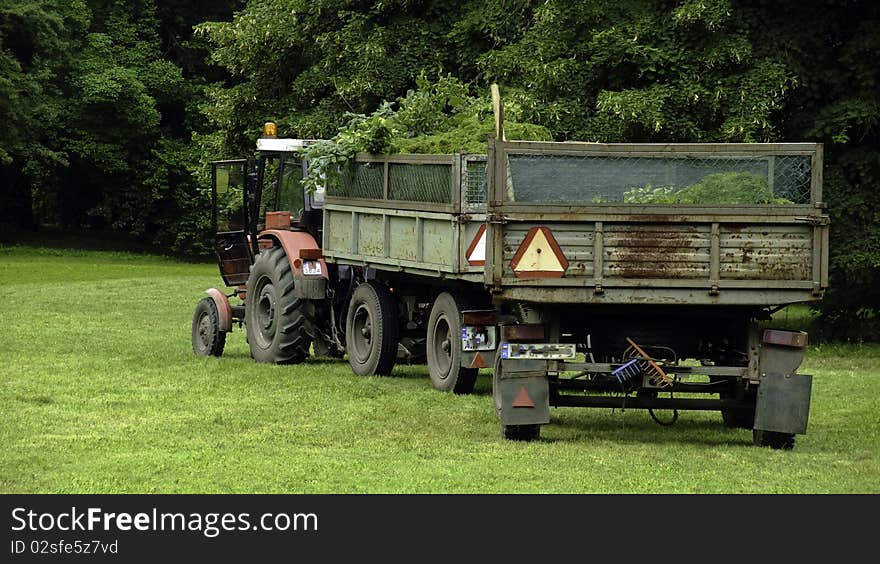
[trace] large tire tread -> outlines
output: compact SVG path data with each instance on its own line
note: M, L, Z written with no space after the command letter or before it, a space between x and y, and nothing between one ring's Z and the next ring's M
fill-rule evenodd
M279 364L290 364L301 363L309 356L311 341L311 337L308 331L308 321L305 312L311 305L308 301L294 297L293 292L295 285L289 259L281 247L272 247L261 252L257 257L248 282L248 294L246 315L249 335L248 340L253 358L260 362ZM250 334L255 323L253 319L256 299L255 286L262 275L268 275L275 289L278 331L268 349L261 349Z
M528 442L539 439L541 425L533 424L535 425L502 425L501 430L502 438L513 441Z
M218 357L222 356L225 347L226 337L226 332L220 331L219 324L219 315L214 299L207 297L200 300L195 309L192 324L192 346L195 353L201 356L213 356ZM204 339L200 332L203 319L208 324Z
M399 329L396 312L397 308L391 295L385 287L375 282L371 282L378 288L377 293L381 304L382 326L384 337L382 341L382 348L376 374L380 375L390 375L396 362L399 336Z
M451 391L457 395L472 394L478 374L477 368L460 367L460 346L459 337L461 325L460 320L460 312L469 308L470 304L460 296L449 292L443 292L438 296L433 305L429 316L426 348L429 374L434 388L441 391ZM451 356L451 365L448 375L444 378L434 359L434 328L441 315L445 314L449 323L450 338L453 342L454 351Z
M385 286L375 281L367 281L358 286L352 296L348 309L346 324L346 345L351 367L356 374L364 376L375 375L390 375L396 362L399 331L397 316L397 308L393 298ZM366 307L371 326L370 351L362 364L355 353L357 344L361 340L354 333L354 321L361 304ZM378 349L375 343L378 339Z
M753 429L753 440L756 445L762 447L769 447L776 450L791 450L795 447L796 437L794 434Z

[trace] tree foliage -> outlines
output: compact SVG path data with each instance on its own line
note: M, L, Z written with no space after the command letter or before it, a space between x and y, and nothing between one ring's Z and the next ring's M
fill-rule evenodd
M197 104L203 95L205 67L191 55L199 47L186 45L193 25L207 13L232 14L228 2L225 13L207 2L192 3L146 0L0 0L0 116L10 125L0 133L0 172L9 205L0 214L0 222L27 226L37 223L59 223L68 227L101 226L129 232L168 250L204 250L208 206L189 170L198 157L190 140L192 130L205 126Z

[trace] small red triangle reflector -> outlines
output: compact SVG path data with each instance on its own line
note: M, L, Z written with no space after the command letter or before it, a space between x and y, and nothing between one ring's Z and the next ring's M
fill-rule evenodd
M535 404L529 395L525 387L526 386L522 386L520 391L517 396L512 403L512 407L523 407L534 408Z
M487 364L480 353L477 352L471 364L471 368L487 368Z

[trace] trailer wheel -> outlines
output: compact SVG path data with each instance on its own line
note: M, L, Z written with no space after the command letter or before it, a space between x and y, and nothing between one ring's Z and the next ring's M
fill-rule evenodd
M757 399L757 395L753 390L750 392L745 389L741 382L730 382L726 389L719 390L719 400L731 399L748 400L750 404L749 409L721 409L721 414L723 423L726 428L752 429L754 425L755 411L755 406ZM719 377L712 381L722 380Z
M795 434L753 429L753 440L756 446L769 447L779 450L792 450L795 445Z
M258 254L248 279L245 316L247 339L252 357L258 362L280 364L299 363L308 358L311 338L307 330L307 315L312 306L308 301L294 297L294 281L289 260L281 247L271 247Z
M536 424L528 425L506 425L501 423L501 438L508 440L528 442L539 438L541 426ZM499 418L501 417L502 403L500 388L500 380L502 371L501 364L501 357L500 352L496 356L493 373L492 385L493 402L496 414Z
M207 297L200 300L196 306L192 322L192 346L195 353L201 356L221 356L225 347L226 333L220 330L219 315L216 305L212 298Z
M749 410L721 410L723 425L727 428L751 429L754 425L755 411L753 408Z
M478 369L461 367L461 348L460 344L461 324L460 312L465 307L462 301L448 292L443 292L437 298L432 307L428 323L426 352L429 375L434 388L445 392L452 391L457 394L468 394L473 392Z
M351 367L356 374L364 376L371 375L386 375L390 374L396 360L399 328L397 323L396 306L388 290L376 281L369 281L358 286L351 297L346 322L346 347Z
M539 439L540 434L540 425L502 425L502 438L507 440L528 442Z

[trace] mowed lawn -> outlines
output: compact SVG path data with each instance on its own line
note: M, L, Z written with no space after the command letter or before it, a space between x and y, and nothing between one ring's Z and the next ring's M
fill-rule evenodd
M250 359L242 331L231 334L223 359L195 357L190 348L191 313L204 288L220 284L216 267L136 254L0 246L0 284L5 294L0 362L0 492L93 493L146 492L402 492L880 492L880 346L826 345L810 348L803 372L815 374L809 434L799 437L795 451L781 452L752 446L750 431L723 429L719 413L685 412L671 429L657 426L645 412L556 408L538 443L503 442L491 405L489 374L481 374L476 395L461 397L433 391L424 367L397 367L391 377L356 377L344 361L313 360L298 366L257 365Z

